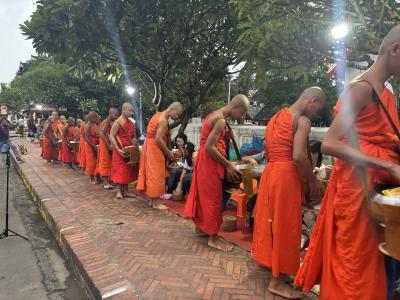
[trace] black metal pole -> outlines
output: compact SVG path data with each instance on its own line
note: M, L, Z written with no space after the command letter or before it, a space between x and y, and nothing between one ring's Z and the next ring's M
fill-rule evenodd
M9 226L8 222L9 214L9 206L8 208L9 202L9 178L10 160L10 156L9 151L6 155L6 165L7 169L6 174L6 221L5 232L4 236L7 237L8 235Z
M29 241L29 239L14 231L10 229L9 228L9 177L10 163L11 165L10 158L10 154L8 151L6 154L6 166L7 168L6 175L6 220L5 229L0 234L0 239L3 239L7 237L17 236ZM9 234L10 231L13 234Z

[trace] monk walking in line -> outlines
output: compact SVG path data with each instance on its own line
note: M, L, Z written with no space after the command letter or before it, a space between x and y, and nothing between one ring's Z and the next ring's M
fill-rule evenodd
M312 87L305 90L300 96L297 101L288 108L284 108L274 115L267 125L265 135L266 151L268 163L261 178L255 210L252 251L253 259L259 264L272 269L272 274L269 284L269 292L290 299L296 299L301 297L302 293L295 290L286 283L288 275L295 275L300 265L301 229L302 225L301 206L305 200L304 189L309 188L312 199L321 199L324 191L324 183L318 180L314 174L311 162L308 155L308 138L311 128L310 118L317 114L326 102L325 95L319 87Z
M91 183L96 184L101 183L97 167L97 160L99 140L99 130L100 116L96 112L92 111L88 114L88 122L85 127L84 137L85 141L85 175L90 176Z
M129 102L123 104L121 116L113 123L110 133L110 140L113 147L112 150L111 179L114 183L118 184L119 189L116 198L121 200L122 198L135 196L128 192L128 184L136 180L138 172L138 165L133 165L128 163L128 160L123 149L128 146L137 145L136 136L136 129L134 123L131 119L133 112L133 107Z
M85 154L86 143L85 141L84 134L87 122L87 115L85 115L84 120L81 125L79 129L79 139L80 145L79 143L78 159L77 159L79 167L83 168L84 171L85 167L85 163L86 161Z
M42 130L43 141L42 154L42 158L46 160L48 164L57 160L58 156L56 149L56 138L53 129L53 123L55 122L55 118L52 116L50 116L47 121Z
M60 155L61 160L71 168L75 170L76 168L75 163L76 161L75 154L72 147L71 142L72 141L74 141L75 127L75 122L74 118L70 117L69 116L67 123L67 125L64 130L62 137L62 141Z
M108 117L101 122L100 127L100 133L99 131L100 138L98 156L98 169L99 173L103 180L104 185L102 186L106 189L111 189L112 185L110 184L111 170L111 161L112 145L110 139L110 131L114 121L117 119L119 114L118 109L114 108L110 108L109 111Z
M151 198L151 204L153 208L160 209L167 209L169 208L160 202L160 196L164 195L166 191L166 179L168 176L168 172L166 166L166 161L172 161L174 158L172 153L168 146L170 142L168 120L170 118L174 120L178 119L183 110L181 103L177 102L173 102L167 109L162 112L157 112L151 119L148 125L145 143L144 143L141 156L137 189L143 191L147 196Z
M320 300L335 299L386 300L386 279L384 265L384 257L378 249L379 240L375 225L367 210L367 189L379 183L390 184L400 183L399 153L396 144L397 140L388 118L379 102L386 108L395 125L399 128L399 121L395 99L391 91L385 87L386 81L392 76L400 76L400 26L396 26L388 34L381 45L377 60L372 67L347 86L341 95L334 109L335 118L322 144L322 152L337 158L320 213L313 231L308 252L295 280L296 284L302 286L305 291L320 283Z
M59 138L59 132L58 134L59 129L58 129L61 122L58 116L58 112L57 111L53 111L51 114L51 115L54 119L54 121L51 126L52 126L52 130L55 137L55 154L54 154L56 157L54 161L52 162L57 163L59 162L59 151L57 141Z
M249 107L249 101L247 97L243 95L236 95L229 104L213 112L206 117L201 130L200 146L193 173L192 182L185 207L184 214L194 222L198 230L209 235L208 246L224 251L229 251L233 249L233 246L218 236L222 220L223 184L224 174L233 181L241 179L241 173L225 158L226 152L226 148L225 141L227 133L226 126L227 119L238 120L245 115Z

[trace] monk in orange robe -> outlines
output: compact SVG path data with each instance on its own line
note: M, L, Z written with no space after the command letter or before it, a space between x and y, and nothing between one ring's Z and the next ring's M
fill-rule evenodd
M80 142L79 146L78 157L77 159L79 166L80 167L84 169L85 167L85 149L86 143L84 137L84 133L87 121L87 114L84 119L86 121L82 121L82 124L80 125L79 132L79 142Z
M153 116L148 124L146 138L142 150L138 180L137 185L137 189L143 191L147 196L151 198L151 203L154 209L167 209L169 208L161 203L159 197L165 194L166 190L166 179L168 176L168 172L166 168L166 162L174 160L173 154L167 145L169 144L169 134L168 119L170 118L174 120L179 118L183 110L182 105L178 102L173 102L167 109L162 112L158 112Z
M136 180L138 173L138 166L136 165L128 164L123 148L128 146L137 145L136 136L136 129L134 124L130 118L133 114L133 106L129 103L124 103L122 107L122 114L113 124L110 133L110 140L112 144L112 152L111 179L113 182L118 184L119 190L116 196L117 199L121 199L125 197L131 197L135 195L128 192L128 184Z
M225 150L226 128L226 119L238 120L245 115L249 107L249 101L247 97L243 95L236 95L229 104L215 111L208 115L203 124L201 133L200 146L194 168L191 186L187 199L185 207L184 214L194 222L199 231L203 232L209 235L208 246L224 251L229 251L233 249L233 246L222 239L218 235L222 221L223 183L225 170L228 178L240 180L241 174L225 157L226 153Z
M111 189L112 185L110 184L111 170L111 161L112 145L110 141L110 131L113 123L118 117L119 111L115 108L110 108L108 117L101 122L100 127L100 131L99 133L100 137L100 141L98 154L97 159L98 157L98 169L99 173L102 178L104 183L103 187L106 189Z
M62 161L61 156L61 148L63 137L64 129L66 128L67 124L67 120L65 116L61 115L59 119L59 124L55 127L54 132L58 142L57 141L58 159L60 161Z
M310 118L314 116L325 104L326 100L323 91L316 86L305 90L295 103L288 108L284 108L272 117L267 126L265 135L266 153L268 163L261 177L255 210L252 252L253 259L259 264L272 269L272 275L269 285L269 292L290 299L296 299L301 297L302 293L293 289L286 283L285 276L290 275L295 275L300 265L301 229L302 224L301 217L301 205L305 200L304 191L307 184L313 199L321 199L323 195L324 185L313 173L312 165L308 155L308 138L311 128Z
M88 114L88 122L85 127L84 137L85 141L85 175L90 175L91 183L96 184L100 184L101 182L97 166L97 160L99 140L99 130L100 116L95 112L93 111Z
M54 134L56 140L55 143L55 152L56 158L54 161L54 163L58 163L59 161L59 147L57 142L59 139L57 133L58 129L57 129L61 123L60 119L59 121L58 113L57 111L53 111L50 115L54 118L54 122L52 124L52 130Z
M322 153L337 157L320 213L313 231L308 252L295 280L296 284L308 290L320 282L320 300L335 299L386 300L386 279L384 265L384 257L378 249L379 239L375 225L367 210L366 199L366 189L371 188L378 183L400 183L400 171L398 150L396 146L397 139L387 117L378 102L379 97L389 113L398 129L399 122L395 99L391 91L385 87L385 82L393 75L400 76L400 25L391 30L382 43L377 60L372 67L345 88L334 109L335 118L322 144Z
M80 127L82 126L83 122L81 119L76 119L75 129L74 134L74 140L79 143L80 143ZM78 158L79 154L79 150L78 151L74 153L75 155L76 166L79 166L79 160ZM78 150L79 148L79 146L78 145Z
M53 127L53 123L55 122L55 118L52 116L50 116L47 121L42 130L43 141L42 152L42 158L46 160L48 164L49 163L53 162L58 159L58 154L56 150L56 138L54 134Z
M65 163L71 168L75 170L77 168L74 164L76 160L75 154L71 145L71 141L74 141L75 127L75 119L71 117L69 119L68 117L67 125L64 130L62 137L61 152L60 150L61 155L60 156L61 160Z

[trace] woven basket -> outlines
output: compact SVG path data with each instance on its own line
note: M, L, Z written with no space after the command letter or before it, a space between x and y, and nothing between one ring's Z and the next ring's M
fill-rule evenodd
M237 222L237 218L234 216L224 216L222 226L221 225L222 230L227 231L235 231L236 229Z

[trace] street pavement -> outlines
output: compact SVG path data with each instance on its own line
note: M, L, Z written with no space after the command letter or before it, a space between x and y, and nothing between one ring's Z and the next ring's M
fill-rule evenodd
M222 252L207 246L207 238L195 235L193 224L169 211L154 210L148 204L148 200L139 195L134 198L119 200L115 198L115 190L104 190L101 185L90 184L89 179L80 171L74 171L61 164L48 165L40 157L40 147L17 138L16 143L26 145L28 150L24 164L19 165L22 177L49 228L55 236L69 264L78 274L79 281L82 282L91 298L119 300L152 299L159 300L168 299L221 299L280 300L284 298L271 295L267 289L270 273L267 269L257 265L246 250L237 247L231 252Z
M13 165L10 169L9 208L9 225L11 229L27 237L29 241L13 236L0 240L0 300L32 300L47 299L56 300L60 299L81 300L88 299L84 290L78 283L68 269L66 262L53 236L43 220ZM5 226L6 170L4 155L0 155L0 230L2 231Z

